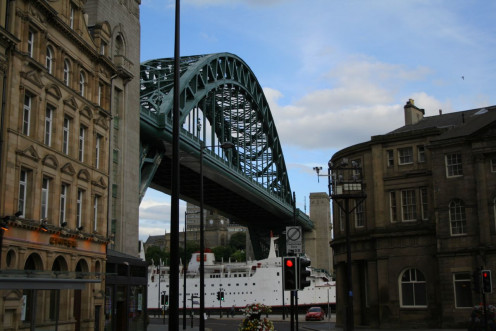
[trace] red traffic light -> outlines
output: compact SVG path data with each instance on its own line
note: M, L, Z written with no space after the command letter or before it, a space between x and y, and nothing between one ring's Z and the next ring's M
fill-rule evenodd
M484 278L487 278L488 277L488 273L487 272L483 272L482 274Z
M286 266L290 268L292 268L294 265L293 260L291 259L286 259Z

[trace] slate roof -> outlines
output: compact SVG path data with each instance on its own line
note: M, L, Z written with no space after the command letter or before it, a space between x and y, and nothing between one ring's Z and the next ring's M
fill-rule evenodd
M487 107L473 109L449 113L433 116L426 116L416 124L403 126L386 134L386 135L410 132L434 128L439 129L445 129L447 130L433 140L433 141L449 139L471 135L490 124L496 121L496 106L491 106Z

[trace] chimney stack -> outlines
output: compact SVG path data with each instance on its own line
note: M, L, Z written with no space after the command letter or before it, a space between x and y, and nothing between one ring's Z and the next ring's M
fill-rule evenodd
M404 107L405 121L405 125L412 125L417 123L421 120L422 120L425 113L424 109L419 109L419 108L415 106L414 101L413 99L409 99L405 105Z

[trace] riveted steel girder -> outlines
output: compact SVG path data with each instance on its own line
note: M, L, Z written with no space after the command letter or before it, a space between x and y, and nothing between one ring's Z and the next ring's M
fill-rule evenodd
M292 194L282 150L274 121L262 89L253 73L243 60L233 54L225 53L183 57L180 62L180 96L181 150L187 152L190 156L199 157L200 145L206 146L203 150L205 154L204 161L207 165L221 169L226 180L237 185L242 185L255 196L268 201L288 215L288 220L292 219ZM148 141L142 145L155 145L160 146L159 142L171 142L172 121L174 58L151 60L141 64L141 117L142 139ZM299 213L298 222L306 229L312 228L313 224L304 213ZM225 151L218 147L226 141L234 144L233 150ZM154 185L155 179L141 185L146 189L147 185ZM156 164L155 159L146 163Z

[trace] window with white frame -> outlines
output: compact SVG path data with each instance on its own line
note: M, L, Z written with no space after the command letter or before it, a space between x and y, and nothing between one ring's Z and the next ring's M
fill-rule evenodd
M25 93L23 108L23 116L22 133L27 136L31 135L30 134L30 121L32 106L33 97L30 93Z
M45 130L44 141L45 145L50 146L51 146L52 130L54 107L50 105L47 104L46 108L45 117Z
M82 226L82 218L83 208L84 194L84 190L80 189L79 188L77 192L76 209L76 223L78 228Z
M60 199L60 206L59 217L59 221L61 225L65 222L66 222L66 206L67 202L68 186L67 184L62 184L61 186Z
M402 220L405 221L412 221L416 220L417 216L416 203L416 199L415 190L411 189L407 190L402 190L401 192L401 196L402 202L401 200L402 208Z
M453 273L453 283L455 298L455 308L469 308L473 306L472 297L472 285L471 276L470 272L465 272L461 273Z
M446 175L448 177L454 177L463 176L462 159L462 157L460 153L450 153L452 154L447 154L445 155Z
M428 218L428 192L427 187L421 187L420 189L421 209L421 214L422 220L427 220Z
M417 145L418 158L418 162L420 163L424 163L426 161L425 150L425 146L423 145L419 145L418 147Z
M34 55L35 39L35 35L34 31L30 29L28 32L27 45L27 50L28 56L32 58Z
M392 150L388 150L386 151L387 155L387 163L388 167L390 167L394 166L394 151Z
M70 10L69 23L71 29L74 29L74 15L75 13L74 6L71 2L70 6Z
M42 180L41 201L41 219L45 219L48 218L49 200L50 179L51 178L45 177L44 176Z
M54 54L53 49L51 46L47 46L46 51L46 67L49 74L52 74L53 68Z
M95 231L95 233L98 229L98 209L100 197L97 195L95 195L93 203L93 231Z
M79 131L79 154L78 152L79 161L84 162L84 156L85 140L85 136L86 128L82 125L81 124Z
M102 136L98 134L96 135L95 148L95 168L98 169L99 169L100 164L100 160L101 144Z
M366 226L365 225L365 217L364 206L365 202L363 200L362 202L358 201L355 200L355 208L354 212L355 216L355 227L357 228Z
M71 120L66 116L64 117L63 128L63 135L62 148L62 152L67 155L68 153L69 155L69 149L70 129L70 124Z
M70 61L67 59L64 60L63 76L63 80L65 85L68 86L70 85L70 66L71 68Z
M413 163L413 148L411 147L407 147L403 148L399 148L398 150L398 154L399 164L402 165L409 164Z
M455 199L449 202L449 215L450 223L451 235L461 235L466 234L466 216L464 202L459 199Z
M19 183L18 205L18 211L21 212L20 217L26 217L27 192L28 190L28 171L22 168L20 172Z
M85 85L86 81L84 72L81 71L80 73L79 82L80 95L84 97L85 93Z
M389 192L390 213L390 221L393 222L397 222L398 220L397 209L397 205L396 192L394 191L390 191L392 192Z
M400 276L400 295L401 307L412 308L427 307L427 303L426 282L424 275L417 269L406 269Z

